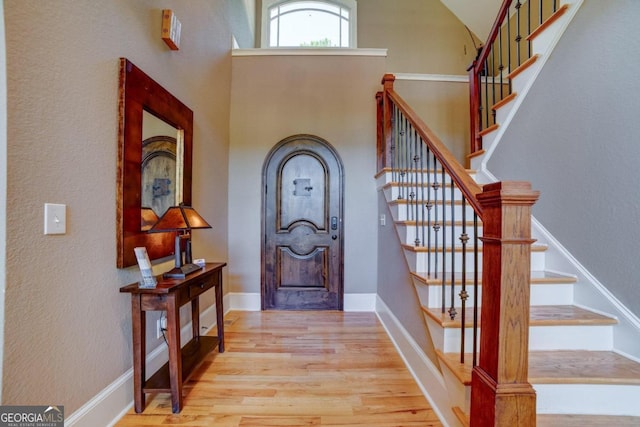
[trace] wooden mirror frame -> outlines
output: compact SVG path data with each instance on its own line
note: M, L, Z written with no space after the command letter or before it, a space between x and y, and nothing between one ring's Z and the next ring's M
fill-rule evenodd
M116 214L117 218L117 268L124 268L137 264L134 247L145 246L151 260L171 256L174 251L175 233L147 233L141 230L141 207L142 191L141 187L142 137L142 114L145 110L171 125L183 133L182 200L186 205L191 205L192 159L193 112L181 102L127 59L121 57L119 71L119 128L117 170Z

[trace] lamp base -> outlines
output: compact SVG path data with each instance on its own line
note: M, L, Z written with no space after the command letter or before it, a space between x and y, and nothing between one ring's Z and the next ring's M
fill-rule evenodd
M203 268L195 264L186 264L181 267L176 267L169 271L163 274L163 278L168 279L168 278L177 279L184 279L188 275L196 272L197 271Z

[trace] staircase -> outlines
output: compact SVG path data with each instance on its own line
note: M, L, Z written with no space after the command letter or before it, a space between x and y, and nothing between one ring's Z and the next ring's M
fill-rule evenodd
M477 76L473 76L474 70L470 68L470 81L474 83L479 97L473 110L479 110L479 118L472 114L471 129L479 143L472 144L471 153L468 157L471 169L479 171L478 182L490 182L496 179L486 170L486 162L502 138L503 134L553 50L565 30L577 12L583 0L562 0L556 11L552 13L525 38L530 44L530 55L516 66L505 64L503 71L496 76L483 76L477 82ZM497 91L494 86L506 88Z
M537 242L532 246L530 283L531 295L529 353L529 380L537 394L538 425L601 425L594 423L607 421L608 425L640 425L640 364L615 352L614 345L614 332L617 322L614 317L573 305L574 287L580 286L574 274L546 271L545 266L546 244ZM466 353L464 363L460 363L460 351L462 338L460 294L462 278L460 271L444 272L444 287L442 277L433 277L424 272L429 258L440 251L442 247L435 247L431 253L415 245L416 221L411 219L412 213L408 199L400 198L402 193L424 194L425 199L433 189L415 185L411 186L394 181L392 172L388 170L378 174L377 181L389 207L433 344L436 350L449 393L451 408L459 417L461 425L468 425L471 376L473 356ZM473 349L472 309L475 298L471 288L465 315L464 348ZM442 310L443 294L447 302L453 281L457 315L453 321L447 310ZM439 232L446 236L455 228L454 234L459 235L461 224L444 223ZM459 252L459 266L462 256L472 257L471 250L463 255L458 245L454 250ZM474 271L467 271L466 283L472 283ZM479 317L479 335L482 329L482 319ZM481 277L478 289L480 298L482 287ZM589 414L578 418L575 414ZM477 233L483 233L480 225ZM466 214L472 218L472 211Z
M449 408L439 408L440 412L452 411L460 426L470 426L472 372L482 332L482 320L479 308L482 295L483 243L475 239L484 235L481 219L472 220L479 210L462 199L474 198L465 193L462 173L446 159L434 136L392 90L393 81L385 76L385 92L391 92L389 112L378 116L387 118L379 125L378 164L377 185L386 200L436 354L448 394ZM606 313L575 304L574 295L584 284L578 271L557 271L548 269L549 246L541 235L531 246L529 284L528 381L536 392L537 426L640 426L640 362L616 349L616 340L640 340L640 334L629 335L628 328L621 332L619 312ZM496 181L486 168L486 160L500 141L505 130L553 48L582 1L565 1L530 37L533 55L503 77L510 88L510 93L489 106L493 114L492 123L483 122L480 148L470 155L471 170L466 172L479 184ZM466 240L479 242L475 250ZM449 200L442 200L443 194L452 194ZM421 143L428 145L427 149L417 148ZM377 100L382 107L384 94ZM406 138L406 148L399 145ZM428 205L429 217L423 210Z

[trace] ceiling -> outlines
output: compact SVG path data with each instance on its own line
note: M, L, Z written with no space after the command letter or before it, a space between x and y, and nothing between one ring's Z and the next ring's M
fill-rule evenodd
M483 42L486 40L500 8L503 0L441 0L442 3L449 9Z

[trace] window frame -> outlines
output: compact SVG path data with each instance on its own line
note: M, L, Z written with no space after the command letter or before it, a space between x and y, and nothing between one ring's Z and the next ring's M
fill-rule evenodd
M322 49L326 47L315 47L311 46L307 47L277 46L270 46L270 10L274 7L280 6L289 3L294 3L305 0L262 0L261 27L261 34L260 47L272 49ZM312 0L343 8L349 10L349 46L335 46L329 48L338 49L352 49L357 48L357 0Z

